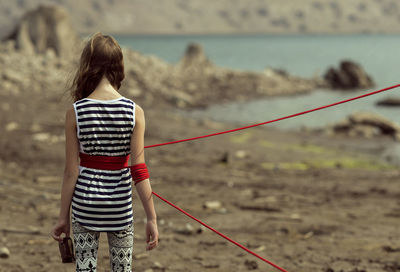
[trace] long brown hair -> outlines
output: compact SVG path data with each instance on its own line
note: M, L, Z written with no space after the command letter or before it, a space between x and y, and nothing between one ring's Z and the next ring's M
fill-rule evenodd
M104 75L106 77L114 88L118 90L124 77L124 71L123 56L121 48L115 39L109 35L104 35L98 31L97 33L93 34L86 44L82 52L80 59L79 66L74 77L71 88L71 94L75 102L76 101L82 99L90 95L96 88Z

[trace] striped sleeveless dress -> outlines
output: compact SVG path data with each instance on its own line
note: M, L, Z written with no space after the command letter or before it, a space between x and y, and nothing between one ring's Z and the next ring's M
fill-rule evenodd
M89 230L100 231L116 231L124 229L133 223L132 198L132 178L129 168L117 170L102 170L79 166L79 174L72 199L72 215L78 223ZM121 97L113 100L101 100L86 98L77 101L73 104L75 112L77 125L77 134L80 152L91 155L114 156L130 155L131 135L135 125L135 102L125 97Z

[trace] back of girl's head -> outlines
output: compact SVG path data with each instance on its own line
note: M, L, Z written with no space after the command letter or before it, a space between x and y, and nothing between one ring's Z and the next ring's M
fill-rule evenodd
M75 101L79 100L88 96L93 92L101 80L104 75L107 78L113 87L118 90L124 77L124 71L123 56L121 48L115 39L111 36L100 33L95 33L88 41L84 47L80 59L79 66L72 83L72 96Z

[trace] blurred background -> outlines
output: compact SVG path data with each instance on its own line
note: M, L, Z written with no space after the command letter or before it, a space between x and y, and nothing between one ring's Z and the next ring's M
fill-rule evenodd
M322 77L329 66L338 65L341 60L349 59L361 65L374 80L378 88L395 84L399 75L396 68L397 64L400 60L397 53L398 35L400 29L399 2L387 0L377 1L372 0L354 1L337 0L333 1L302 0L291 2L274 0L256 1L237 0L203 1L192 0L172 1L108 1L27 1L20 1L0 1L2 16L1 15L0 37L6 39L15 28L23 14L41 4L56 4L64 8L69 15L72 28L83 38L96 31L113 34L122 45L146 55L154 55L166 62L174 64L179 61L189 43L194 42L202 46L204 52L217 66L250 71L262 71L267 68L281 69L293 75L304 77ZM286 111L287 99L269 100L248 106L243 104L240 110L236 104L227 105L222 113L219 107L193 114L226 121L233 112L240 112L240 122L259 121L274 117L272 113L277 111L277 107L282 110L278 114L289 114L309 106L305 101L312 101L316 105L346 97L348 93L314 93L296 100ZM332 122L337 121L350 113L358 102L350 107L344 106L339 114L330 112L311 116L296 122L289 121L276 125L285 128L304 126L321 127L330 115L337 117L331 118ZM359 101L359 107L380 113L399 122L398 115L391 109L374 106L375 97L370 100Z
M8 1L2 0L1 5L1 31L3 35L12 30L15 24L24 13L42 3L49 3L58 4L66 8L71 15L73 26L80 33L90 33L100 29L105 32L117 34L185 34L270 33L286 34L303 33L322 33L326 34L349 33L398 33L400 24L398 2L393 0L360 0L356 1L334 0L325 1L319 0L304 0L290 1L268 0L222 0L216 1L206 0L202 1L190 0L151 1L135 0L109 0L89 1L67 0L50 1L36 0L24 0Z

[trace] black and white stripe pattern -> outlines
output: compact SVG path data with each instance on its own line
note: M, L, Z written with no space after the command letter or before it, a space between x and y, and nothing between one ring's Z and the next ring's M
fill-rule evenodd
M72 212L76 219L80 224L88 229L96 231L115 231L124 229L133 222L132 203L132 179L128 168L117 170L106 170L94 169L80 166L80 170L72 200ZM77 134L80 144L80 152L92 155L113 156L121 156L130 154L130 144L131 136L135 123L135 103L131 100L124 97L112 100L98 100L85 98L75 102L74 105L77 123Z

